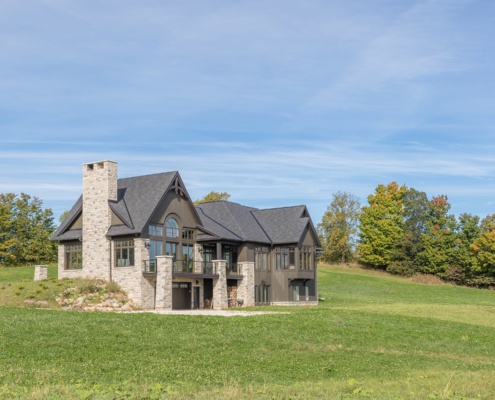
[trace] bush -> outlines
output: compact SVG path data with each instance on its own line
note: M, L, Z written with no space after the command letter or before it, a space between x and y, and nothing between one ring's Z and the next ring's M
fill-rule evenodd
M455 265L450 265L445 272L440 275L441 278L447 281L452 282L459 285L464 285L466 282L466 276L464 272L459 266Z
M444 284L444 283L441 278L435 275L431 274L416 274L418 275L414 275L411 279L412 282L428 285L440 285Z
M411 266L406 263L402 262L392 262L388 267L387 265L386 271L391 274L405 276L410 277L410 276L414 275L415 271L414 270Z
M106 291L109 292L117 293L122 291L122 290L119 284L113 281L111 282L106 283Z

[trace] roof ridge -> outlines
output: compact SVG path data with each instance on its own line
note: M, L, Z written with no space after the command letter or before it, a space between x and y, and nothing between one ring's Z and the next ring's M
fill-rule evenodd
M212 218L205 213L204 210L200 209L203 215L214 223L219 226L231 233L237 237L242 240L244 240L245 239L234 232L218 222L218 221Z
M254 211L250 211L251 214L257 223L260 227L263 232L271 243L272 244L274 243L272 239L268 233L264 228L260 221L257 219L254 213Z
M137 179L147 177L156 176L161 175L174 174L178 173L178 171L168 171L164 172L156 173L142 175L134 176L130 177L118 178L118 181L128 180L133 179Z
M226 206L227 201L225 201L224 200L223 205L227 207L224 207L232 219L234 223L234 224L240 232L241 234L240 238L241 237L242 239L246 238L246 234L242 228L237 221L237 220L229 209L228 206ZM231 203L234 204L236 203ZM238 236L240 235L235 235Z
M275 207L271 208L257 209L252 211L261 211L259 212L266 211L276 210L285 209L289 209L293 208L306 207L305 205L298 205L294 206L289 206Z

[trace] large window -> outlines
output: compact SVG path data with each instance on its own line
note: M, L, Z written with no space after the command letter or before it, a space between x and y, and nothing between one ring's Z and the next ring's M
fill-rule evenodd
M149 227L149 235L152 236L163 236L163 227L162 225L150 224Z
M153 268L153 271L155 271L154 267L156 266L156 256L159 256L163 254L163 241L161 240L150 240L150 247L149 251L150 263L150 268Z
M176 219L172 217L171 217L167 219L166 224L166 236L170 238L178 238L179 236L179 225Z
M182 229L182 239L187 240L194 240L194 231L193 229L189 229L185 228L187 229Z
M183 244L182 247L182 256L183 268L183 272L191 272L193 271L194 251L194 245L188 244Z
M205 273L213 273L214 271L214 266L212 261L214 260L215 256L215 247L208 246L204 246L204 251L203 255L204 261L204 269Z
M275 250L275 264L277 269L291 269L295 268L295 252L294 247L276 247Z
M177 243L169 242L167 242L166 245L166 249L165 254L169 256L173 256L173 260L175 263L177 256Z
M290 287L292 294L292 300L295 301L299 301L300 299L300 289L298 285L293 285L295 286L290 286Z
M269 248L267 247L255 247L255 269L262 270L269 270L268 261Z
M134 266L134 240L127 240L123 241L115 241L115 266L117 267Z
M67 270L78 269L82 269L82 244L74 244L72 245L65 245L65 263L64 268Z
M309 270L311 270L311 247L309 246L303 246L300 251L300 269Z
M261 284L263 285L256 285L255 288L255 303L258 304L270 304L270 286L265 284Z

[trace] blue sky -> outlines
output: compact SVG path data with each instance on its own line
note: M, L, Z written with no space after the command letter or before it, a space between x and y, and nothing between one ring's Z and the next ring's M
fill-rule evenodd
M431 195L447 194L455 214L467 212L482 216L495 213L495 27L495 2L470 0L252 1L127 1L0 0L0 191L36 195L58 215L70 208L81 192L82 163L110 159L118 162L120 178L179 169L193 200L213 190L230 192L232 201L260 208L307 204L315 223L319 222L335 191L348 191L358 196L363 204L378 184L396 181Z

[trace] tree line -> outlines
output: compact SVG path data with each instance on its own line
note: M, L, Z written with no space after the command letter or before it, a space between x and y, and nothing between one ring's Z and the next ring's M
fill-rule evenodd
M0 267L4 267L54 262L57 257L57 245L49 240L56 228L53 218L53 213L51 209L44 209L42 201L36 197L32 197L24 193L17 195L13 193L0 194Z
M318 228L323 247L323 259L328 262L341 262L356 261L368 267L387 271L394 274L409 276L419 273L436 275L445 280L459 284L480 287L495 287L495 213L482 218L465 212L457 217L449 212L451 207L447 196L441 195L430 198L423 192L393 182L386 185L380 184L367 199L367 205L361 207L356 196L345 192L339 192L334 194Z

